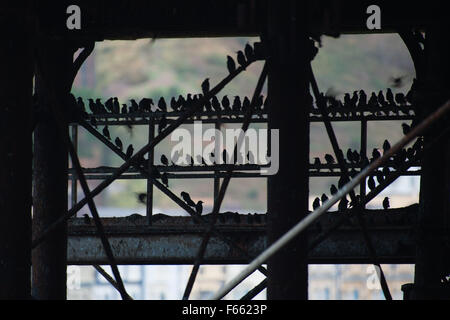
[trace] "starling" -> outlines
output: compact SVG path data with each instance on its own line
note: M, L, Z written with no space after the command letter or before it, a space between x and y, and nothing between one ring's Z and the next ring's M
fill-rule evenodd
M78 97L77 100L77 105L80 111L85 112L86 112L85 106L82 98L80 97Z
M168 182L167 172L164 172L161 176L161 180L163 184L167 187L169 187Z
M328 154L325 155L325 159L328 165L329 164L334 164L335 162L335 161L332 155Z
M232 57L228 56L227 57L227 67L230 74L234 73L236 70L236 66L235 62Z
M178 102L175 98L176 97L172 97L170 102L170 106L173 111L178 111L178 110L180 106Z
M390 105L395 105L394 96L391 89L389 88L388 87L386 94L386 99Z
M190 197L190 195L186 192L183 191L182 193L181 191L181 195L184 200L188 205L192 207L196 207L196 205L192 200Z
M97 111L97 107L93 100L93 99L90 98L88 99L89 103L89 108L92 114L95 114L99 113Z
M335 185L333 183L330 188L330 191L331 195L335 195L338 191Z
M105 125L102 131L104 136L109 140L111 140L110 134L108 128L108 127L109 126Z
M402 126L403 134L406 135L410 132L411 128L410 126L405 123L402 123Z
M120 112L120 104L117 97L114 97L113 100L113 113L115 114L119 114Z
M130 99L131 105L129 109L130 113L135 113L140 111L139 109L139 105L137 103L134 99Z
M247 62L244 54L240 49L237 53L237 59L238 63L244 68L245 71L245 66Z
M354 108L357 106L358 98L358 91L354 91L352 97L350 101L350 105L353 109Z
M239 96L235 96L233 101L232 110L235 111L240 111L241 109L241 101Z
M359 98L358 107L365 107L367 104L367 96L363 90L360 90L359 93Z
M217 97L215 96L213 96L211 103L212 108L217 112L220 112L221 110L221 106L219 101Z
M90 219L89 215L85 213L84 215L83 213L83 219L84 223L89 225L90 223Z
M105 103L105 105L106 109L112 113L113 111L113 99L111 96Z
M101 102L101 99L99 98L97 98L95 103L97 107L97 109L99 113L106 114L107 112L106 108L104 106Z
M201 86L203 94L206 95L209 91L210 89L209 78L207 78L202 82Z
M375 189L375 181L372 175L370 175L368 179L368 186L371 192L372 191Z
M422 151L423 145L423 138L421 137L419 137L415 142L412 147L417 154L419 152Z
M254 51L252 46L248 43L247 43L244 50L245 51L245 55L247 59L247 61L253 61L254 57Z
M247 112L250 108L251 103L248 97L245 97L242 103L242 110L243 112Z
M121 113L123 114L127 114L128 112L128 108L126 104L122 104L122 106Z
M381 157L381 155L377 148L374 148L372 152L373 161L374 160L375 160Z
M346 197L347 196L343 197L340 201L338 205L338 210L341 211L345 211L347 209L348 205L348 201Z
M147 203L147 194L145 193L139 193L138 195L137 193L137 198L139 202L146 205Z
M160 157L161 162L163 165L168 166L169 164L167 157L165 155L161 155L161 159Z
M368 103L370 107L378 107L378 98L375 92L372 92L371 95L370 99L369 97L369 101Z
M361 160L360 154L356 151L358 150L354 150L353 153L353 161L357 164L361 163L360 162L360 158Z
M116 137L115 142L115 144L122 152L123 148L122 142L119 137Z
M131 158L134 152L134 149L132 144L130 144L127 149L126 152L126 157L125 155L126 159L127 159Z
M387 197L385 197L382 204L384 209L385 210L386 210L390 207L389 198Z
M344 107L349 108L351 107L351 98L349 93L345 93L344 98Z
M138 105L140 113L141 112L151 112L151 106L153 103L152 99L146 98L142 98L144 99L141 99Z
M384 176L382 171L377 170L375 171L376 175L376 178L378 183L381 184L382 184L384 180Z
M313 210L315 210L319 208L320 206L320 198L318 197L317 196L313 202L312 207L313 205Z
M406 158L410 161L414 161L415 152L414 148L408 148L406 151Z
M321 198L322 205L328 200L328 198L326 194L324 192L321 197Z
M319 157L315 157L314 160L314 165L316 168L318 173L319 171L320 173L320 168L321 162Z
M200 202L199 200L195 206L196 211L198 215L201 215L203 210L203 205L202 207L203 201L200 200Z
M381 106L385 106L386 104L385 98L384 97L383 92L384 91L380 90L377 97L378 98L378 102Z
M350 201L349 207L353 207L354 208L360 204L361 200L361 196L359 195L355 195L354 201L353 199L351 202Z
M226 94L225 96L223 96L221 103L224 110L227 111L231 111L230 104L230 102Z
M158 102L158 107L162 112L166 112L167 110L167 105L165 101L164 97L161 97Z
M354 161L353 153L351 149L349 148L347 151L347 158L350 163L353 163Z
M383 152L384 150L383 154L387 152L391 147L389 141L387 140L385 140L383 144Z
M388 166L384 166L386 167L383 167L382 171L385 178L389 176L390 174L390 170Z
M400 105L402 106L406 105L406 99L403 93L397 93L395 96L395 102Z
M344 187L349 181L349 179L343 176L342 175L338 181L338 188L340 189Z

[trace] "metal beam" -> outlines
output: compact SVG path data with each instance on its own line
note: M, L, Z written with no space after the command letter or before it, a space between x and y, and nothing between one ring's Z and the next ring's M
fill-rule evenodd
M204 232L208 227L194 223L191 217L172 217L158 214L153 216L153 224L149 226L145 216L133 216L121 218L102 218L105 232L111 244L116 261L120 264L193 264ZM382 263L414 263L415 254L414 229L418 205L413 205L407 208L384 210L365 210L363 214L368 222L368 230L373 231L373 241ZM359 228L354 220L349 221L310 252L307 260L309 264L350 263L370 263L367 250L363 241L361 241ZM223 213L225 220L217 222L216 229L247 250L249 255L256 256L267 248L266 226L266 215L240 215L233 213ZM80 218L69 219L68 264L88 265L93 264L107 264L108 260L96 231L94 224L88 225ZM248 264L248 257L213 234L205 253L204 264ZM318 237L321 231L333 226L340 217L338 212L331 212L326 214L307 231L307 238L312 241ZM204 219L210 219L211 215L206 215Z

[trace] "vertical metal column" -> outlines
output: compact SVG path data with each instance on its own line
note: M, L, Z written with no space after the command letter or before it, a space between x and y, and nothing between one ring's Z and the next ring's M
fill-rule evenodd
M307 67L309 61L307 57L308 45L305 30L300 24L305 22L305 4L297 1L280 1L270 0L269 5L269 22L268 26L269 64L268 87L269 107L268 124L269 130L279 129L279 155L271 153L271 158L279 156L279 170L277 174L268 178L268 239L270 244L278 239L308 213L308 199L309 189L308 185L309 133L307 99L309 92L309 85ZM268 261L268 284L267 295L268 299L308 299L308 266L305 262L307 243L305 235L300 235L297 239L283 249Z
M0 49L0 68L2 72L0 79L0 190L0 299L30 299L31 245L31 163L32 156L31 121L33 61L30 34L33 26L29 21L28 12L22 7L14 14L14 4L8 3L8 13L0 16L0 31L2 42Z
M42 120L37 125L34 134L34 187L33 234L36 236L40 234L52 223L67 212L68 202L68 152L49 107L50 96L58 97L58 101L66 101L70 88L70 82L68 78L71 74L73 59L73 52L65 42L59 41L40 40L39 57L36 80L36 88ZM66 271L67 257L67 224L63 224L50 235L46 241L33 250L32 254L33 274L32 293L38 299L66 299L66 281L67 275ZM65 105L55 106L64 112Z
M148 220L148 224L151 225L152 224L153 204L153 185L152 181L148 178L147 179L147 192L146 215ZM149 121L148 132L148 137L149 143L154 139L155 135L155 126L154 119L153 115L150 115ZM148 154L148 172L150 173L152 169L152 165L156 164L155 163L154 158L154 149L152 149Z
M361 160L363 157L367 157L367 120L362 118L361 123L361 139L360 143L361 145L360 153ZM360 184L360 192L361 200L363 204L363 208L367 207L365 206L367 205L363 201L366 195L366 185L367 179L365 178L363 183ZM361 165L361 170L363 169L363 165Z
M408 295L410 299L450 299L450 287L445 288L441 283L441 279L450 273L450 260L447 241L450 228L450 217L449 204L450 194L448 178L450 170L450 164L447 160L450 153L450 141L444 141L443 143L432 146L423 156L420 196L420 204L418 218L418 237L415 272L415 277L413 289ZM425 87L425 96L428 102L430 112L450 98L449 90L450 84L449 74L450 70L450 45L447 22L428 28L426 35L427 67ZM447 117L447 122L432 127L424 135L425 144L431 141L443 131L449 124Z
M74 170L72 174L71 185L71 206L73 207L77 202L77 191L78 193L77 186L78 186L77 181L77 176ZM71 127L71 134L72 142L74 146L76 152L78 152L78 125L74 123Z

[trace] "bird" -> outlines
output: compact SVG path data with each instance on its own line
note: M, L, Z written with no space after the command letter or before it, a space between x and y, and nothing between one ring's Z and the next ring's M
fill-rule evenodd
M244 70L246 69L245 66L247 62L244 54L240 49L237 53L237 60L238 62Z
M138 201L141 203L146 205L147 203L147 194L145 193L138 193L137 196Z
M384 97L383 92L384 91L380 90L377 97L378 98L378 102L381 106L385 106L386 104L385 98Z
M110 131L109 133L108 127L109 126L105 125L102 131L104 136L109 140L111 140Z
M113 99L111 96L109 99L105 101L105 106L107 110L109 110L112 114L113 110Z
M328 199L328 197L324 192L321 197L322 206Z
M383 150L385 154L391 147L391 146L388 140L386 139L383 144Z
M404 135L406 135L410 132L411 128L408 124L404 123L402 123L402 130Z
M127 114L128 112L128 108L126 104L122 104L121 113L123 114Z
M247 58L247 61L253 61L254 57L254 51L252 46L248 43L247 43L244 50L246 58Z
M120 112L120 104L117 97L114 97L113 100L113 113L115 114L119 114Z
M385 197L382 203L384 210L386 210L390 207L389 198L387 197Z
M335 161L332 155L328 154L326 154L325 157L325 159L327 163L330 167L330 171L334 172L333 171L333 168L330 166L335 163Z
M234 59L230 56L228 54L227 59L227 67L230 74L234 73L236 70L236 65Z
M240 111L241 109L241 101L239 96L235 96L233 101L232 110L235 111Z
M382 171L377 170L375 171L376 175L376 178L378 183L380 184L384 182L384 176Z
M348 205L348 201L346 197L343 197L340 201L338 205L338 210L341 211L345 211L347 209Z
M367 97L366 93L362 90L360 90L359 93L359 101L357 106L361 108L361 107L365 107L367 104Z
M374 148L372 152L373 161L374 160L375 160L381 157L381 155L377 148Z
M406 101L405 95L402 93L397 93L395 96L395 102L401 106L405 106L407 104Z
M83 219L84 223L89 225L90 223L90 219L89 215L85 213L84 215L83 213Z
M200 200L200 202L199 200L195 206L196 211L198 215L201 215L203 210L203 201Z
M89 107L89 108L92 114L96 114L98 113L97 110L97 106L93 100L94 99L90 98L88 99L89 105L88 103Z
M225 111L231 111L230 104L230 102L227 96L228 95L224 95L221 102L222 106Z
M127 159L131 158L134 152L134 149L132 144L130 144L127 149L126 152L126 156L125 154L126 159Z
M375 92L372 92L370 97L368 103L370 107L378 107L378 98Z
M211 105L213 109L217 112L220 112L221 110L221 105L217 97L215 96L214 95L211 101Z
M244 99L242 103L242 110L243 112L247 112L250 109L251 103L248 97L244 97Z
M330 188L330 191L331 195L335 195L338 191L335 185L333 183Z
M77 105L80 111L81 110L83 113L86 112L85 105L82 98L80 97L78 97L77 100Z
M207 78L202 82L201 86L203 94L206 95L209 91L210 89L209 78Z
M372 175L370 175L368 179L368 186L371 192L372 191L375 189L375 181Z
M386 98L387 102L391 105L395 105L394 96L392 90L389 88L388 87L386 94Z
M319 208L320 206L320 198L318 197L317 196L313 202L312 207L313 205L313 210L315 210Z
M351 149L349 148L347 151L347 158L350 163L353 163L354 161L354 155Z
M389 176L390 174L390 170L388 166L384 166L382 170L382 172L385 178Z
M186 192L183 191L182 193L181 191L181 195L184 200L188 205L192 207L196 207L196 205L192 200L190 197L190 195Z
M115 142L115 144L122 152L123 148L122 142L119 137L116 137Z
M91 116L90 121L91 125L95 127L96 129L97 127L97 122L96 118L92 117Z
M135 100L134 99L130 99L131 105L129 109L130 113L134 113L139 112L139 106Z
M165 172L161 174L161 180L163 184L167 187L169 187L168 181L167 172Z
M161 159L160 157L161 162L163 165L168 166L169 164L167 157L165 155L161 155Z
M164 97L160 97L160 98L158 102L158 107L160 111L165 112L167 111L167 105L165 100Z
M315 157L314 160L314 165L316 168L318 173L319 171L320 173L320 168L321 162L319 157Z

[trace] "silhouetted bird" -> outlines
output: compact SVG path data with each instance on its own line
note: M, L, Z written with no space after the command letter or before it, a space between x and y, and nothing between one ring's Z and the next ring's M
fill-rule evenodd
M159 101L158 102L158 107L162 112L166 112L167 110L167 105L165 101L164 97L160 97Z
M335 195L338 191L335 185L333 183L330 188L330 191L331 195Z
M80 97L78 97L77 100L77 105L80 111L84 112L82 113L86 112L85 105L82 98Z
M223 96L221 103L224 110L227 111L231 111L230 104L230 102L226 94L225 96Z
M372 152L373 161L374 160L375 160L381 157L381 155L377 148L374 148Z
M151 107L153 104L153 100L149 98L144 98L142 99L141 99L138 106L139 106L139 111L142 112L151 112Z
M390 207L389 198L387 197L385 197L382 204L384 209L385 210L386 210Z
M123 150L123 146L122 142L119 137L116 137L115 141L115 145L122 151Z
M412 149L413 148L416 153L420 152L421 150L422 152L423 144L423 139L424 138L420 137L414 142Z
M328 200L328 198L326 194L324 192L321 197L321 198L322 205Z
M140 111L139 109L139 105L137 103L134 99L130 99L131 105L129 109L129 112L132 113L136 113Z
M367 104L367 96L363 90L360 90L359 93L359 98L358 107L365 107Z
M105 101L105 105L106 109L112 113L113 111L113 99L111 96L109 99Z
M235 111L240 111L241 109L241 101L239 96L235 96L233 101L232 110Z
M248 97L244 97L244 99L242 103L242 110L243 112L247 112L250 108L251 103Z
M123 114L127 114L128 112L128 108L126 104L122 104L122 106L121 113Z
M201 86L203 94L206 95L209 91L210 89L209 78L207 78L202 82Z
M402 123L402 130L404 135L406 135L411 131L411 127L405 123Z
M414 161L415 151L413 148L408 148L406 151L406 158L410 161Z
M314 160L314 165L316 168L318 173L319 171L320 173L320 168L321 162L319 157L315 157Z
M348 177L347 179L343 174L338 181L338 188L340 189L344 187L349 181Z
M184 192L181 192L181 195L185 202L190 206L195 208L196 206L196 205L192 200L190 197L190 195L186 192L182 191Z
M161 159L160 157L161 162L163 165L168 166L169 164L167 157L165 155L161 155Z
M348 201L346 197L347 196L343 197L340 201L338 205L338 210L341 211L345 211L348 207Z
M178 111L180 106L175 98L176 97L172 97L170 102L170 106L173 111Z
M333 171L333 168L331 167L333 163L334 165L335 161L332 155L328 154L326 154L325 157L325 159L327 163L330 167L329 166L330 171Z
M244 50L245 51L245 55L247 59L247 61L253 61L254 57L254 51L252 46L248 43L247 43Z
M361 200L361 196L359 195L355 195L355 196L354 200L351 201L349 205L349 207L350 207L354 208L360 204Z
M165 172L161 174L161 180L163 184L167 187L169 187L168 181L167 172Z
M109 126L105 125L102 131L104 136L108 139L111 140L110 133L108 129L108 127Z
M375 171L376 175L376 178L378 183L380 184L384 182L384 176L382 171L377 170Z
M119 114L120 112L120 104L117 97L114 97L113 100L113 111L115 114Z
M96 114L98 113L97 111L97 107L94 101L92 100L94 99L89 98L88 101L89 108L92 114Z
M381 106L385 106L386 104L385 98L384 97L383 92L381 89L378 94L378 102Z
M200 200L200 202L199 200L195 206L196 211L198 215L201 215L203 210L203 201Z
M217 97L215 96L214 95L211 101L211 105L212 107L216 112L220 112L221 110L221 106L219 101Z
M347 151L347 160L351 163L353 163L354 162L353 153L351 149L349 148Z
M237 54L237 59L238 63L244 68L245 71L245 66L247 62L244 54L242 51L238 51Z
M395 100L399 105L404 106L406 105L406 99L403 93L397 93L395 96Z
M106 108L104 106L101 102L101 99L99 98L97 98L95 103L97 107L98 112L104 114L108 113L107 112Z
M386 139L383 144L383 150L385 154L391 147L391 146L388 140Z
M389 88L388 87L386 94L386 99L390 105L395 105L394 96L391 89Z
M370 99L369 97L368 105L371 107L377 107L378 105L378 98L375 92L372 92L371 95Z
M227 56L227 67L230 74L236 71L236 66L235 62L233 58L229 56Z
M84 215L83 213L83 219L84 223L89 225L90 223L90 219L89 215L85 213Z
M319 208L320 206L320 198L318 197L317 196L313 202L312 207L313 205L313 210L315 210Z
M372 191L374 190L376 186L375 185L375 181L372 175L370 175L368 179L368 186L371 192Z
M126 159L127 159L131 158L134 152L134 149L132 144L130 144L127 149L126 152Z
M147 194L145 193L138 193L137 196L138 202L139 202L145 205L147 204Z
M353 160L356 164L360 163L360 158L361 160L360 154L356 151L358 150L354 150L353 153Z

